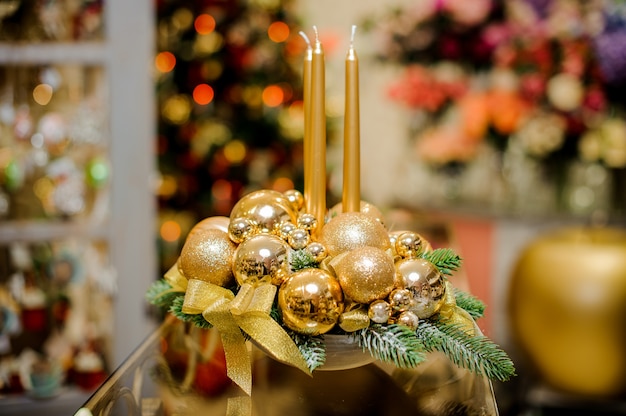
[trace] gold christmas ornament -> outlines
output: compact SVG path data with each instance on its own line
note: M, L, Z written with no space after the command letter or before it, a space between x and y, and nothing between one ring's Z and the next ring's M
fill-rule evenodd
M355 302L362 303L369 303L375 300L387 297L394 287L395 275L395 270L392 257L383 250L379 248L366 246L354 249L332 260L330 265L334 271L346 297Z
M387 323L392 314L392 309L390 304L384 300L376 300L369 305L368 314L370 320L376 323Z
M421 319L428 318L438 311L445 299L445 281L438 269L431 263L424 259L404 259L396 262L396 286L400 288L406 288L413 294L413 303L410 309L415 314Z
M309 268L296 272L284 281L278 292L278 304L282 312L283 322L289 328L299 333L310 335L316 335L326 333L334 327L343 311L343 295L338 281L329 273L321 269Z
M249 237L253 235L255 231L255 227L252 221L247 218L240 217L230 220L228 228L228 232L229 236L234 243L239 244Z
M412 330L418 329L419 321L419 317L414 313L410 311L403 311L398 317L396 322L398 324L406 326Z
M322 244L318 242L312 242L306 247L306 251L312 256L313 260L319 263L320 262L325 259L327 255L327 251L323 244Z
M389 233L389 239L393 254L401 256L401 254L397 252L396 245L401 235L407 233L411 233L416 234L420 237L422 250L421 253L424 253L433 251L432 246L429 241L422 236L412 231L404 230L398 230Z
M232 266L235 277L240 286L244 283L255 285L262 282L269 282L275 285L280 285L290 272L289 255L291 249L285 241L276 236L267 234L258 234L246 240L238 246L234 254Z
M221 230L215 229L200 230L188 236L182 249L178 262L180 272L188 279L196 279L222 286L227 286L231 284L233 279L233 275L231 266L236 247L230 239L227 233Z
M424 250L423 240L419 234L414 232L404 232L398 236L395 245L395 249L397 254L405 258L415 258L419 256Z
M384 217L381 211L376 206L365 201L360 201L360 212L367 215L371 216L379 222L384 225ZM340 202L333 206L329 211L329 217L332 218L337 215L343 212L343 207L342 202Z
M209 217L201 221L194 225L188 234L188 237L198 232L202 232L206 230L213 229L217 229L227 233L230 221L229 217L221 216L212 216L214 217Z
M278 228L279 224L285 221L290 221L295 224L297 214L291 203L282 193L271 190L259 190L246 195L237 202L231 211L230 218L233 219L242 217L251 220L256 226L258 231L268 233L272 232Z
M285 221L279 225L276 232L278 236L279 236L285 240L287 240L290 233L296 229L296 225L288 221Z
M402 312L407 310L411 307L413 299L412 293L407 289L393 289L389 296L389 302L393 311L398 312Z
M309 232L305 230L300 228L295 228L288 236L288 240L287 240L289 244L294 250L298 250L303 249L308 245L310 241L310 237Z
M291 204L295 212L296 211L297 212L301 210L304 204L304 197L300 191L293 189L292 190L288 190L283 193L285 197Z
M306 213L299 215L297 222L298 227L310 231L314 230L317 226L317 220L314 215Z
M370 215L358 212L348 212L339 214L332 218L322 229L318 240L325 245L330 255L333 256L358 248L368 246L378 248L384 250L388 249L390 245L388 234L384 226Z

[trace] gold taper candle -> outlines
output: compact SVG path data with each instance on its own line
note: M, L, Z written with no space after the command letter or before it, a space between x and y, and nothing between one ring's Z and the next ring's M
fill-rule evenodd
M303 98L304 120L303 154L304 168L304 188L305 208L306 212L312 213L311 198L312 193L311 189L312 183L312 157L311 122L311 73L312 57L313 51L309 40L305 33L301 31L299 33L304 39L307 45L303 67Z
M349 49L346 56L345 65L345 100L344 123L343 193L342 200L343 212L360 212L360 122L358 58L354 48L354 37L356 28L353 24Z
M312 162L311 173L312 184L311 189L311 209L310 213L314 215L317 220L317 226L313 234L318 233L324 224L326 208L326 126L325 103L325 62L324 53L319 38L317 27L314 26L315 36L315 46L312 52L311 79L311 158Z

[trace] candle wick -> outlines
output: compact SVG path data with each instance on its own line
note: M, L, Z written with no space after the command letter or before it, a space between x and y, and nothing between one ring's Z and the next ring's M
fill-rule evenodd
M357 26L356 25L352 25L351 35L350 42L350 47L352 48L354 45L355 34Z
M303 38L306 43L308 48L311 48L311 44L309 39L307 35L303 31L299 31L300 36Z
M318 30L316 25L313 25L313 28L315 36L315 40L316 44L319 44L319 35Z

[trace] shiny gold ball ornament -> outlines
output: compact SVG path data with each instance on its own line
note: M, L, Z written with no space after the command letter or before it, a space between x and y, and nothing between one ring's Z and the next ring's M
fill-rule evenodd
M243 197L236 203L231 212L230 217L231 219L243 217L250 220L256 225L258 232L270 233L277 229L282 222L287 221L295 222L297 218L296 211L289 200L282 193L271 190L259 190L248 194Z
M406 326L412 330L416 330L419 325L419 317L414 313L410 311L404 311L397 317L396 323L402 325Z
M287 240L289 244L294 250L298 250L303 249L308 245L310 241L310 237L309 232L305 230L300 228L295 228L288 236L288 240Z
M435 265L424 259L404 259L396 262L396 287L408 289L412 293L413 301L410 310L414 313L421 319L428 318L438 311L445 299L445 280Z
M205 229L189 235L186 240L181 251L178 263L179 270L188 279L198 279L224 287L229 285L233 282L232 263L232 259L236 249L236 245L231 241L227 233L218 229Z
M291 204L294 210L297 212L303 207L304 203L304 197L302 193L297 190L293 189L292 190L288 190L283 193L285 197Z
M276 236L268 234L257 234L241 243L237 248L234 255L232 266L235 278L239 284L248 283L253 285L263 282L269 282L275 285L280 285L290 272L289 255L291 250L288 244L283 240Z
M314 261L318 262L318 263L325 259L327 255L327 251L323 244L322 244L318 242L312 242L306 247L306 251L310 254Z
M230 221L229 217L221 216L212 216L214 217L209 217L202 220L193 226L188 235L189 236L198 232L202 232L206 230L213 229L217 229L227 233Z
M299 216L297 220L297 224L299 228L306 229L304 230L310 231L316 228L317 226L317 221L316 217L312 214L304 213Z
M419 234L414 232L405 232L399 235L395 243L395 249L397 254L405 258L415 258L419 256L424 250L423 244L423 240Z
M393 311L398 312L402 312L408 310L411 306L413 301L413 297L411 292L407 289L393 289L389 296L389 302Z
M370 320L376 323L386 323L390 318L392 314L392 309L391 305L387 302L383 300L377 300L370 303L368 310L368 316Z
M357 212L349 212L347 213L341 213L330 219L330 221L323 226L318 241L325 245L330 255L335 256L344 252L367 246L373 247L384 250L388 249L390 245L388 234L384 226L371 216Z
M290 233L296 229L296 225L291 222L287 221L285 221L279 225L276 231L276 234L285 240L287 240Z
M360 303L369 303L377 299L384 299L394 289L395 273L394 263L392 257L382 249L374 247L365 246L354 249L331 261L331 265L347 299Z
M250 219L242 217L231 219L228 228L228 232L229 236L234 243L239 244L249 237L253 235L255 231L255 227L253 223Z
M381 210L374 205L365 201L360 201L360 212L367 215L371 216L379 222L384 225L384 218ZM343 206L341 201L339 203L333 206L329 211L329 217L331 218L343 212Z
M328 332L335 326L344 308L342 291L338 281L329 273L321 269L309 268L295 273L285 280L278 291L278 304L282 312L283 322L287 327L299 333L309 335L316 335Z

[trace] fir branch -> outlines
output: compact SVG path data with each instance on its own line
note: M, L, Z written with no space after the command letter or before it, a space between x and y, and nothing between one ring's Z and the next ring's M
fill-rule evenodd
M423 352L423 346L412 330L405 326L401 325L380 325L376 324L355 332L351 334L362 348L370 353L375 358L384 362L393 363L396 367L405 368L413 368L425 360L425 356Z
M304 249L292 251L290 262L291 270L294 272L307 268L319 268L319 263L315 261L310 253Z
M325 343L322 337L318 336L308 336L300 334L290 330L286 331L300 351L311 372L325 363L326 357Z
M212 326L209 322L205 320L202 314L187 314L182 311L184 300L184 295L178 295L172 302L168 311L178 319L184 322L189 322L202 329L208 329L212 327Z
M447 275L451 275L455 271L461 266L462 259L451 249L447 248L441 248L433 251L423 253L421 257L431 262L439 269L442 274Z
M486 306L481 300L474 296L468 293L457 288L454 288L454 293L457 305L468 312L473 319L483 318Z
M485 336L481 335L472 336L461 329L458 324L452 324L439 321L421 321L416 331L417 336L422 342L426 351L440 351L446 354L453 363L474 373L486 376L490 378L505 381L515 375L514 365L505 352Z
M179 297L182 292L172 291L172 287L164 278L159 280L155 281L145 294L146 298L149 303L158 307L167 308L178 295Z

